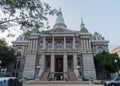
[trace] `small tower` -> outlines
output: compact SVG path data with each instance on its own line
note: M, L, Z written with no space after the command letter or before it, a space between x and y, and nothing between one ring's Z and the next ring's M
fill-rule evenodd
M83 18L81 18L81 26L80 24L81 28L80 33L88 33L88 31L85 27L85 25L83 21Z

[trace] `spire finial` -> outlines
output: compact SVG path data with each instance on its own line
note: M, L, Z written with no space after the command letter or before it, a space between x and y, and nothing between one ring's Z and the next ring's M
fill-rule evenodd
M57 14L57 16L62 15L61 8L60 6Z
M84 24L83 19L81 16L81 24Z
M81 28L85 28L85 25L83 21L83 18L81 16Z
M85 25L83 21L83 18L81 16L81 26L80 24L81 28L80 32L83 33L88 33L88 31L85 27Z
M59 7L59 12L61 12L61 7Z

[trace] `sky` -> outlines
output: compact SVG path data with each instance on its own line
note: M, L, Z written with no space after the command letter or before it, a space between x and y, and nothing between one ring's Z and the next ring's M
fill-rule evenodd
M104 36L106 40L109 40L109 47L110 51L115 48L119 46L120 46L120 38L119 40L120 34L120 0L41 0L47 2L52 8L56 8L57 9L61 8L65 23L66 23L68 29L74 30L78 30L79 32L80 28L81 18L82 17L86 27L90 33L94 34L95 31L99 33L103 36ZM55 22L56 16L53 16L49 17L49 25L53 26Z
M85 27L87 28L90 33L94 34L94 32L97 32L101 34L107 40L109 40L109 47L110 51L115 48L119 46L120 46L120 38L119 40L120 34L119 35L120 29L120 0L41 0L41 1L49 3L49 4L51 7L59 10L59 8L61 8L65 23L66 23L68 29L75 30L79 31L80 29L81 18L83 18L84 24L85 22ZM49 24L51 27L52 28L55 22L56 18L56 16L50 16L48 17L49 21ZM15 40L15 38L9 38L8 41ZM15 33L17 33L16 31Z

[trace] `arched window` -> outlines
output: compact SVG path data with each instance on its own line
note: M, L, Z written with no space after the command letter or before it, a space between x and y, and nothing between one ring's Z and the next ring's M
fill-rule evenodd
M102 53L103 51L103 47L98 47L98 53Z

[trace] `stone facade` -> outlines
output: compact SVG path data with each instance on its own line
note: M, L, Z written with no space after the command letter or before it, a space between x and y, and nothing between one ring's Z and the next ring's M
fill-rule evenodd
M13 46L16 51L16 54L21 54L16 58L21 59L19 65L20 67L20 72L15 70L14 67L10 67L12 68L8 71L14 76L16 76L16 75L12 74L16 72L19 74L17 74L18 77L23 78L28 78L44 80L46 76L47 80L72 80L71 77L74 78L76 79L74 80L80 80L83 78L88 79L91 77L95 79L96 79L96 72L94 63L94 59L93 57L98 53L104 50L107 51L108 51L108 41L103 38L99 33L95 32L94 36L90 33L88 31L85 27L83 20L82 18L81 23L81 27L80 31L76 31L68 29L64 21L61 11L59 11L57 17L54 27L52 29L45 31L43 31L39 33L36 31L35 30L31 31L31 35L27 39L23 34L18 37L16 41L13 42ZM17 69L18 71L19 69L19 68ZM12 65L14 66L15 64Z
M111 52L111 53L116 54L120 57L120 47L116 47L118 48L114 48Z

